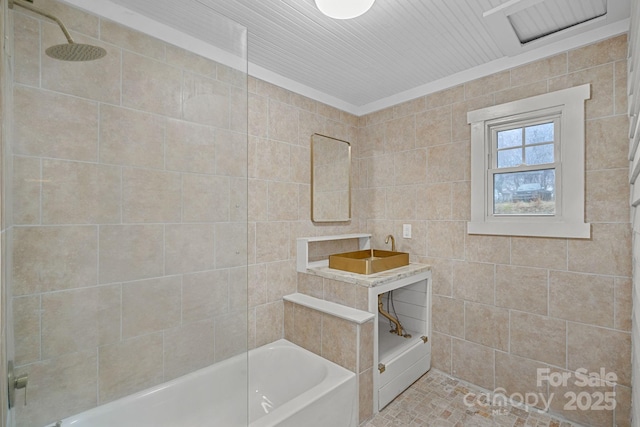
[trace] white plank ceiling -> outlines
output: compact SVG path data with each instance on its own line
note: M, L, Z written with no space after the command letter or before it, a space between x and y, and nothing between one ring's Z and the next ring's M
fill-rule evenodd
M618 33L623 21L628 26L629 0L377 0L366 14L350 20L334 20L323 15L311 0L110 0L116 3L227 50L235 49L220 42L230 33L229 27L212 19L205 11L210 9L248 28L248 61L268 72L341 101L357 110L370 106L390 97L505 58L521 54L582 32L582 45L611 34L600 28L617 25ZM528 45L502 43L517 36L512 25L520 25L519 31L530 38L537 33L545 33L555 25L561 27L588 19L591 14L602 15L603 6L606 10L605 15L581 25L575 25L556 34L538 39Z

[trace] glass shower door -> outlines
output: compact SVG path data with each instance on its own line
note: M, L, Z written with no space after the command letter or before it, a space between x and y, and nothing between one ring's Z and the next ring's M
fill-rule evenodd
M26 383L26 391L18 388L12 412L16 426L49 426L67 417L119 399L238 355L246 361L247 343L247 80L246 29L219 15L196 0L169 2L120 0L102 3L101 10L86 11L73 5L87 2L37 0L32 4L44 13L21 6L17 0L9 13L13 51L8 54L12 63L10 130L3 161L6 250L5 257L9 319L8 357L15 364L15 376ZM77 42L104 49L105 57L88 61L65 61L47 56L45 48L67 43L62 25ZM236 379L246 389L246 369ZM239 425L247 425L247 412L238 415Z

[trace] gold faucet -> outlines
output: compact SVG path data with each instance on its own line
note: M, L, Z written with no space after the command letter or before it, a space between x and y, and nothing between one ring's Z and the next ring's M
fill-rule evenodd
M391 251L395 252L396 250L395 240L393 236L393 235L389 234L391 235L387 235L385 240L385 244L388 244L389 242L389 240L391 240L392 248L391 246Z

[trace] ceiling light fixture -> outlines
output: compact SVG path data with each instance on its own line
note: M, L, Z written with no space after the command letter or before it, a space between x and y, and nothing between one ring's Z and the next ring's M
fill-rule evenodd
M369 10L373 4L375 0L315 0L316 5L321 12L327 16L336 19L349 19L357 17L363 14Z

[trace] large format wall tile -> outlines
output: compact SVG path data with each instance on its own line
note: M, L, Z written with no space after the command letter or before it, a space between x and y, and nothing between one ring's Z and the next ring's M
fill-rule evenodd
M64 20L76 40L104 47L108 56L97 61L69 63L46 57L45 47L65 40L56 25L44 18L16 7L12 13L15 23L14 134L11 183L13 198L7 198L10 228L7 236L13 241L11 270L17 367L33 373L33 404L20 409L18 425L44 425L246 351L248 337L256 343L256 318L261 319L260 340L272 340L282 335L282 328L272 328L274 322L282 324L283 305L280 300L266 306L266 282L252 292L253 309L248 313L247 260L256 258L256 224L248 225L247 74L54 0L41 0L39 6ZM280 163L265 165L261 157L258 164L267 177L292 177L288 141L273 151ZM270 268L272 281L288 275L279 270L292 271L288 221L280 266ZM284 90L262 84L264 105L269 105L268 94L291 96ZM279 214L296 221L299 209L288 210L283 197L271 195L282 200ZM295 290L295 279L288 278L273 295ZM298 125L285 125L297 137ZM301 182L295 182L295 203ZM49 382L61 384L56 390Z
M213 269L215 265L215 246L214 226L210 224L196 225L183 224L179 225L165 225L165 274L169 275L183 273L188 273Z
M40 307L41 303L41 299L40 295L33 295L29 296L13 298L12 307L14 327L14 345L15 349L14 358L14 363L18 366L25 365L39 360L41 352L41 312Z
M161 382L163 378L163 337L161 332L138 337L99 348L99 403L102 404L155 385Z
M13 15L14 37L14 81L31 86L38 87L40 78L40 30L39 21L23 14L18 13Z
M14 225L18 225L39 224L41 220L41 186L42 182L41 171L41 160L37 158L15 156L13 160L12 201L13 201L12 212Z
M494 390L494 351L490 348L477 344L453 338L452 347L452 374L467 381L490 390Z
M98 238L96 226L53 226L51 227L23 227L15 228L13 232L13 296L88 286L97 284L97 272Z
M13 148L14 153L28 155L86 161L93 161L97 160L98 136L98 104L93 101L84 100L66 95L24 87L16 86L14 90L15 142Z
M353 372L356 372L357 354L357 348L358 342L356 338L357 330L357 325L346 320L330 315L322 314L322 352L321 356Z
M511 256L509 237L503 236L490 236L468 235L465 238L465 256L467 260L475 262L486 262L498 264L508 264Z
M489 264L459 262L455 262L453 269L453 296L460 299L488 304L492 304L494 300L495 273L493 265Z
M182 71L163 62L124 51L122 55L122 104L127 107L180 119L182 112ZM155 76L151 80L149 76Z
M181 278L177 276L154 279L150 279L122 284L122 331L123 339L126 339L179 326L181 314Z
M214 329L212 319L194 323L173 329L167 330L164 335L164 362L165 380L169 380L208 366L214 362Z
M283 328L284 324L284 317L283 300L258 306L255 311L256 333L255 343L256 347L268 344L281 338L284 334ZM273 325L282 325L282 327L275 326Z
M212 127L179 120L168 120L166 129L166 168L170 170L208 174L215 174L215 161L216 157L215 140L215 131Z
M466 302L464 311L465 321L465 332L464 336L466 340L481 344L493 348L504 351L509 350L509 310L488 305L478 304L470 302Z
M519 86L561 75L567 72L567 53L562 53L557 55L532 62L515 68L511 70L511 82L512 86Z
M183 207L182 214L184 222L208 223L229 221L230 217L230 181L229 177L188 174L182 174L182 201Z
M451 106L449 105L443 107L431 109L416 115L416 147L431 146L445 144L451 142Z
M161 276L163 272L164 254L163 236L164 232L162 225L113 225L100 227L100 258L99 262L100 268L99 279L100 283L134 280L144 278Z
M160 60L165 59L165 43L142 33L104 19L100 21L100 36L103 41L116 45L128 50Z
M435 295L433 296L432 311L433 330L444 333L448 335L464 338L464 324L465 318L464 305L464 301L457 299Z
M229 275L227 270L216 270L214 271L202 272L184 275L182 285L182 320L185 322L191 322L214 317L227 313L229 309Z
M108 285L46 294L42 296L41 320L42 324L42 359L54 358L68 353L91 350L99 346L116 342L120 340L121 319L121 294L119 285Z
M564 272L551 272L549 282L549 308L551 316L577 322L608 327L614 327L614 278Z
M100 224L120 222L121 208L121 174L119 168L110 166L76 162L71 162L45 159L42 163L42 224Z
M215 349L214 353L215 357L215 361L220 361L247 351L248 329L248 317L246 311L236 311L238 312L229 313L216 318L214 327L215 331Z
M165 122L161 117L131 109L102 104L100 108L100 162L110 164L162 169L164 165L164 144Z
M182 185L180 175L176 173L132 168L124 168L122 175L123 187L122 191L123 217L123 223L136 223L181 222L181 205Z
M573 271L630 277L631 273L632 261L630 254L631 250L631 226L627 223L620 223L616 224L592 224L592 238L588 240L570 240L568 244L569 270Z
M496 305L502 307L515 309L532 313L546 315L548 311L548 271L543 269L502 265L498 265L496 269Z
M566 365L566 322L561 320L548 317L517 312L512 312L510 319L510 350L512 354L547 363L553 365L563 367Z
M495 364L496 388L502 388L508 391L509 395L514 395L515 400L519 398L518 393L522 396L532 393L536 393L540 396L544 396L545 400L539 399L537 407L544 410L544 402L548 402L548 388L546 382L538 381L539 377L539 373L541 369L548 369L548 366L542 363L498 351L495 351ZM519 401L522 403L531 403Z
M615 373L618 383L629 387L631 383L631 338L629 334L589 325L568 322L567 338L568 368L572 370L584 368L591 372L598 372L604 367L606 371Z
M230 105L228 85L215 80L189 73L185 73L183 83L183 98L182 102L183 114L184 119L189 121L208 125L223 129L229 129L229 113Z

